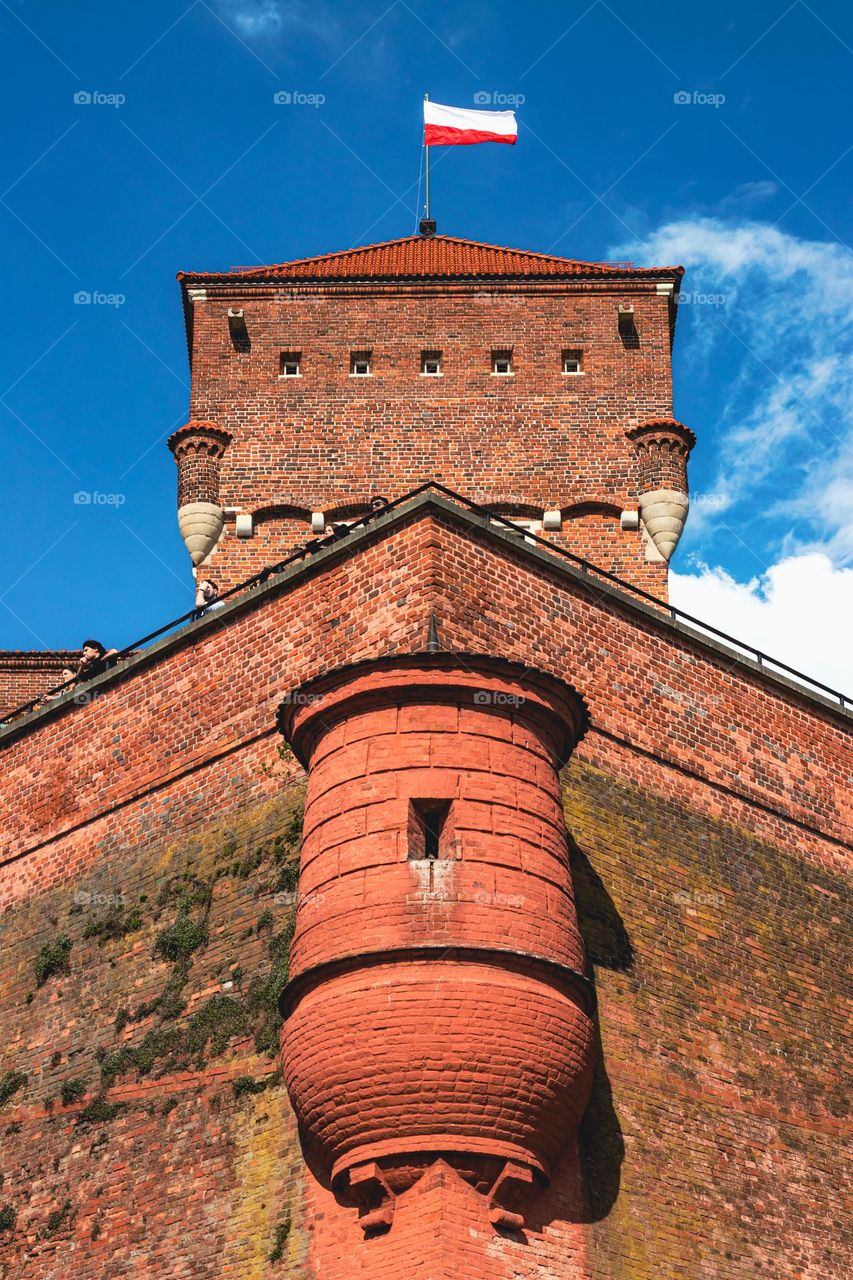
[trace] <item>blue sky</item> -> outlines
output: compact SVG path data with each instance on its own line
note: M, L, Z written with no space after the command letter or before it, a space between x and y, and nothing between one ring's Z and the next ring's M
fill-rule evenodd
M443 232L582 258L684 263L687 269L676 350L676 414L700 436L690 469L695 506L672 569L675 601L831 683L853 685L849 638L853 610L853 445L850 340L853 12L839 3L720 3L711 10L668 0L641 8L621 0L556 4L212 0L127 6L0 0L0 45L7 102L0 182L8 319L0 352L0 422L7 525L0 579L0 647L75 647L88 633L122 646L191 602L189 563L176 529L174 465L163 440L186 419L188 373L176 271L264 263L407 234L416 228L422 95L464 107L486 93L518 100L519 146L447 149L435 156L433 211ZM81 291L103 300L74 302Z

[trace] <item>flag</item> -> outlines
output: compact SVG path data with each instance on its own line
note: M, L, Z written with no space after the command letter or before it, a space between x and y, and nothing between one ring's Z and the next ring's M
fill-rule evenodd
M488 111L450 107L427 100L424 103L424 142L425 146L470 144L488 142L515 144L517 140L517 126L514 111Z

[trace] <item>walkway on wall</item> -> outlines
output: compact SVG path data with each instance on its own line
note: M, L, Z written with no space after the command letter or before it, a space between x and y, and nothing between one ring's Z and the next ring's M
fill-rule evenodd
M556 557L568 562L593 581L598 581L654 608L659 613L664 612L685 631L700 640L709 639L722 643L734 659L746 659L771 675L778 674L798 684L805 693L815 693L838 703L842 709L853 707L853 698L792 667L784 662L663 601L631 583L579 556L515 524L511 520L459 494L436 481L427 481L415 489L390 502L379 514L371 513L353 521L346 535L333 534L312 541L311 548L299 547L286 558L261 570L220 596L222 602L229 601L251 589L266 583L299 562L309 560L320 551L333 546L344 548L350 539L364 533L367 525L382 525L392 513L426 493L441 495L493 526L504 526L492 530L517 541L534 544ZM115 664L136 654L165 635L199 618L199 611L194 608L125 646L111 661ZM43 705L43 695L9 712L1 730ZM72 680L49 690L52 695L82 687Z

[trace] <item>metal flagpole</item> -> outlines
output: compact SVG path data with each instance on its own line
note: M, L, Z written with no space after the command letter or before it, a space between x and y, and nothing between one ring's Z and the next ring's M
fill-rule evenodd
M430 220L430 149L429 145L425 145L425 218ZM424 102L429 102L429 93L424 93Z

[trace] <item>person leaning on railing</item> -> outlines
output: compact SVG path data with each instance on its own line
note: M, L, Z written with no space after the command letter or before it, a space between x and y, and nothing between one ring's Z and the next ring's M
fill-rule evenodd
M78 682L91 679L103 673L112 665L109 660L118 652L115 648L107 649L99 640L88 639L83 642L80 659L75 674Z
M219 586L211 579L201 579L197 584L195 603L196 612L194 617L199 618L209 611L222 608L224 602L219 599Z

